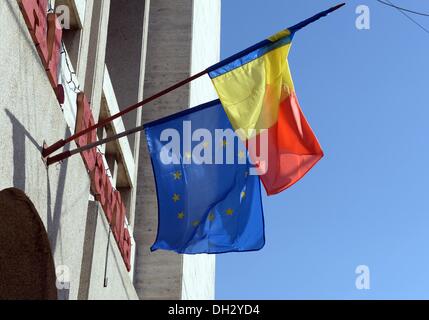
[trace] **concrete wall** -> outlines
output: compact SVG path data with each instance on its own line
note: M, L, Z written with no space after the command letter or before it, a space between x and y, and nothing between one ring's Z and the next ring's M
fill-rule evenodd
M221 0L194 0L192 40L191 74L195 74L218 62L220 58L221 16ZM191 82L190 87L190 103L191 107L219 98L209 77L205 76Z
M16 1L0 1L0 26L2 42L0 46L0 149L2 153L0 160L0 189L15 187L25 191L35 205L48 232L56 267L64 266L68 273L69 289L59 291L61 299L77 299L87 294L91 298L137 298L130 279L125 277L127 273L116 244L112 241L108 272L110 276L109 286L106 291L99 281L100 268L104 269L105 255L107 245L106 241L108 233L98 214L93 241L88 243L87 221L90 189L90 182L82 160L78 155L61 164L46 168L41 158L41 148L44 140L49 144L69 135L70 129L67 125L30 36ZM93 247L93 256L88 258L88 246ZM91 277L87 277L87 272L91 272Z

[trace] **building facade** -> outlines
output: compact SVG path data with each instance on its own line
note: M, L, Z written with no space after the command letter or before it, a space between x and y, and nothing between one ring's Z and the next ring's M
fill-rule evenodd
M62 299L214 299L215 257L205 255L189 256L166 252L150 252L149 248L155 239L157 228L157 201L152 170L143 133L126 137L81 155L74 156L59 164L47 166L41 155L42 148L100 121L219 61L220 43L220 0L54 0L6 0L0 2L0 146L0 190L12 187L24 191L33 203L46 229L56 269L58 296ZM66 146L62 151L119 133L150 121L214 99L216 95L208 78L202 78L145 106Z

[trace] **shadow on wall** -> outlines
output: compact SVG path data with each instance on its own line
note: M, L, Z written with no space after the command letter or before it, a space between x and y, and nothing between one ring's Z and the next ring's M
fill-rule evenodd
M13 127L13 168L14 172L13 177L13 186L18 189L25 190L26 186L27 171L26 166L26 138L41 154L42 148L35 139L19 120L12 114L10 110L6 109L5 111L11 122ZM59 167L58 180L55 194L55 204L51 203L53 194L51 188L51 180L49 174L49 170L46 170L47 192L47 231L51 247L54 253L56 251L61 227L61 217L68 162L66 161ZM69 284L65 283L62 289L58 289L58 298L61 300L68 300L70 288ZM69 130L67 129L65 136L69 135ZM68 150L68 145L64 151Z
M59 170L57 190L55 194L55 203L52 207L52 198L51 183L48 170L46 171L47 187L47 227L49 239L54 252L56 252L61 230L61 223L62 205L63 201L66 178L68 162L67 161L61 165ZM67 282L66 275L62 275L64 278L58 287L58 300L69 300L70 287L70 283Z
M46 170L47 192L47 229L49 238L53 252L56 252L59 247L58 240L61 236L61 219L63 202L68 166L68 161L65 161L50 169L58 170L59 167L58 180L56 188L56 192L52 194L51 185L51 180L49 174L49 169ZM69 300L70 286L69 280L65 274L58 275L61 279L57 282L58 288L58 300ZM67 145L61 152L69 150L71 146ZM70 135L70 131L67 129L64 135L65 137ZM52 201L53 194L55 197L55 201L53 205ZM61 261L62 259L62 252L61 254ZM64 270L60 272L67 272Z
M13 153L13 169L14 167L13 184L17 189L25 190L26 172L26 161L25 157L26 151L26 145L25 147L26 138L32 143L39 152L41 152L42 148L16 117L7 109L5 111L11 122L13 127L13 141L12 141L14 150Z

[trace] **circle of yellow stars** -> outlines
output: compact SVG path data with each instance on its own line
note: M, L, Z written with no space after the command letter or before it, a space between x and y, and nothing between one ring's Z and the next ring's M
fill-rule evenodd
M172 175L175 181L181 180L183 175L181 171L176 171L172 173ZM210 212L207 218L209 222L215 222L216 217L214 212ZM175 204L181 200L180 195L174 192L172 199ZM225 210L225 214L230 217L234 215L234 211L231 207ZM185 220L185 213L182 211L177 214L177 218L180 220ZM239 151L238 157L243 160L246 156L246 153L243 151ZM227 139L223 139L221 142L221 147L227 147L228 143ZM185 157L187 160L191 160L192 156L191 152L185 152ZM202 223L198 220L192 221L192 226L197 227ZM246 196L246 192L242 191L240 195L241 199L244 199ZM211 145L207 142L203 143L204 148L207 148ZM246 179L249 174L246 170L245 175Z

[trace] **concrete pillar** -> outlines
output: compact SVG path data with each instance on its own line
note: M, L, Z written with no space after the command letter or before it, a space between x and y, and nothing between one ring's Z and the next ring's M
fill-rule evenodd
M76 60L71 62L76 66L76 72L81 88L84 88L85 84L87 66L88 62L88 57L90 42L91 26L92 20L92 16L94 1L86 1L85 15L83 23L82 30L78 31L75 31L75 33L79 33L79 36L71 36L76 42L79 38L79 49L76 55ZM73 43L73 40L68 42Z
M98 1L94 1L93 8L91 27L90 43L89 48L87 69L84 90L91 104L91 108L95 121L98 121L100 109L104 74L108 24L110 5L111 0L100 0Z
M85 232L84 247L82 258L81 270L79 287L78 300L88 300L91 277L92 266L93 264L94 247L98 214L99 214L99 206L97 202L93 201L89 201L85 228Z
M157 229L157 199L152 170L149 159L146 144L142 141L140 151L136 204L135 230L136 252L134 283L140 299L182 299L182 269L183 257L174 253L164 252L151 253L149 249L155 240ZM151 1L150 9L148 45L144 96L147 97L173 84L190 76L191 63L193 0L172 1L168 0ZM187 108L189 104L189 86L185 86L144 107L142 111L142 123L163 117Z

